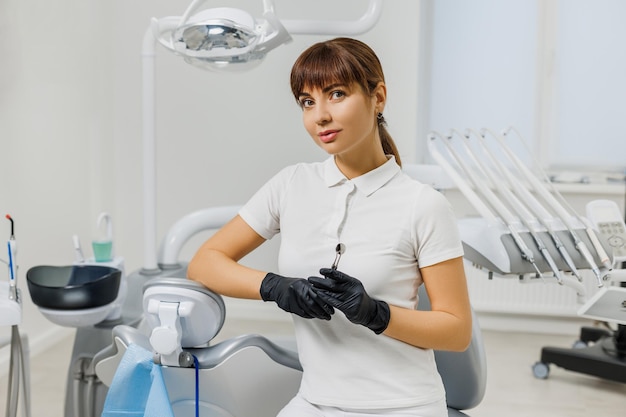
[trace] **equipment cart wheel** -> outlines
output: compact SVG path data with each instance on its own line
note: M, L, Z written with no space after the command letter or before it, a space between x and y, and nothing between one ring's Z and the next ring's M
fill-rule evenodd
M534 376L538 379L547 379L550 371L549 365L543 362L538 361L534 364L532 368Z

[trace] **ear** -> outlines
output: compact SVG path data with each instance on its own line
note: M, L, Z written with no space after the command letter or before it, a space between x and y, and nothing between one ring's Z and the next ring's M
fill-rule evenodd
M373 98L377 114L378 113L383 113L386 102L386 98L387 92L385 83L381 81L376 87L373 92L372 98Z

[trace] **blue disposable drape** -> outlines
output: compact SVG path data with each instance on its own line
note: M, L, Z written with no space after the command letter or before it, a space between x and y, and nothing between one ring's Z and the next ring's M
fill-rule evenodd
M161 370L159 365L154 364L152 352L132 343L126 351L114 376L105 401L102 417L174 417Z

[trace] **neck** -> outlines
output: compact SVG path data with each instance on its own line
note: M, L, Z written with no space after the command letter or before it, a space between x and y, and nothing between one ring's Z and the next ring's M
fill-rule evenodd
M340 171L349 179L352 179L367 173L385 164L388 160L381 147L379 152L366 154L368 155L344 154L339 154L335 155L335 162Z

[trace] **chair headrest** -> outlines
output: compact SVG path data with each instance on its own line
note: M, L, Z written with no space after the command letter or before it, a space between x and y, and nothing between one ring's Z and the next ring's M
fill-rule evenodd
M143 287L143 307L147 324L152 329L160 325L158 314L150 307L162 302L179 304L179 312L182 335L181 344L183 348L200 346L206 344L218 334L224 324L225 316L225 306L221 296L209 290L200 284L183 278L168 278L156 278L149 281Z

